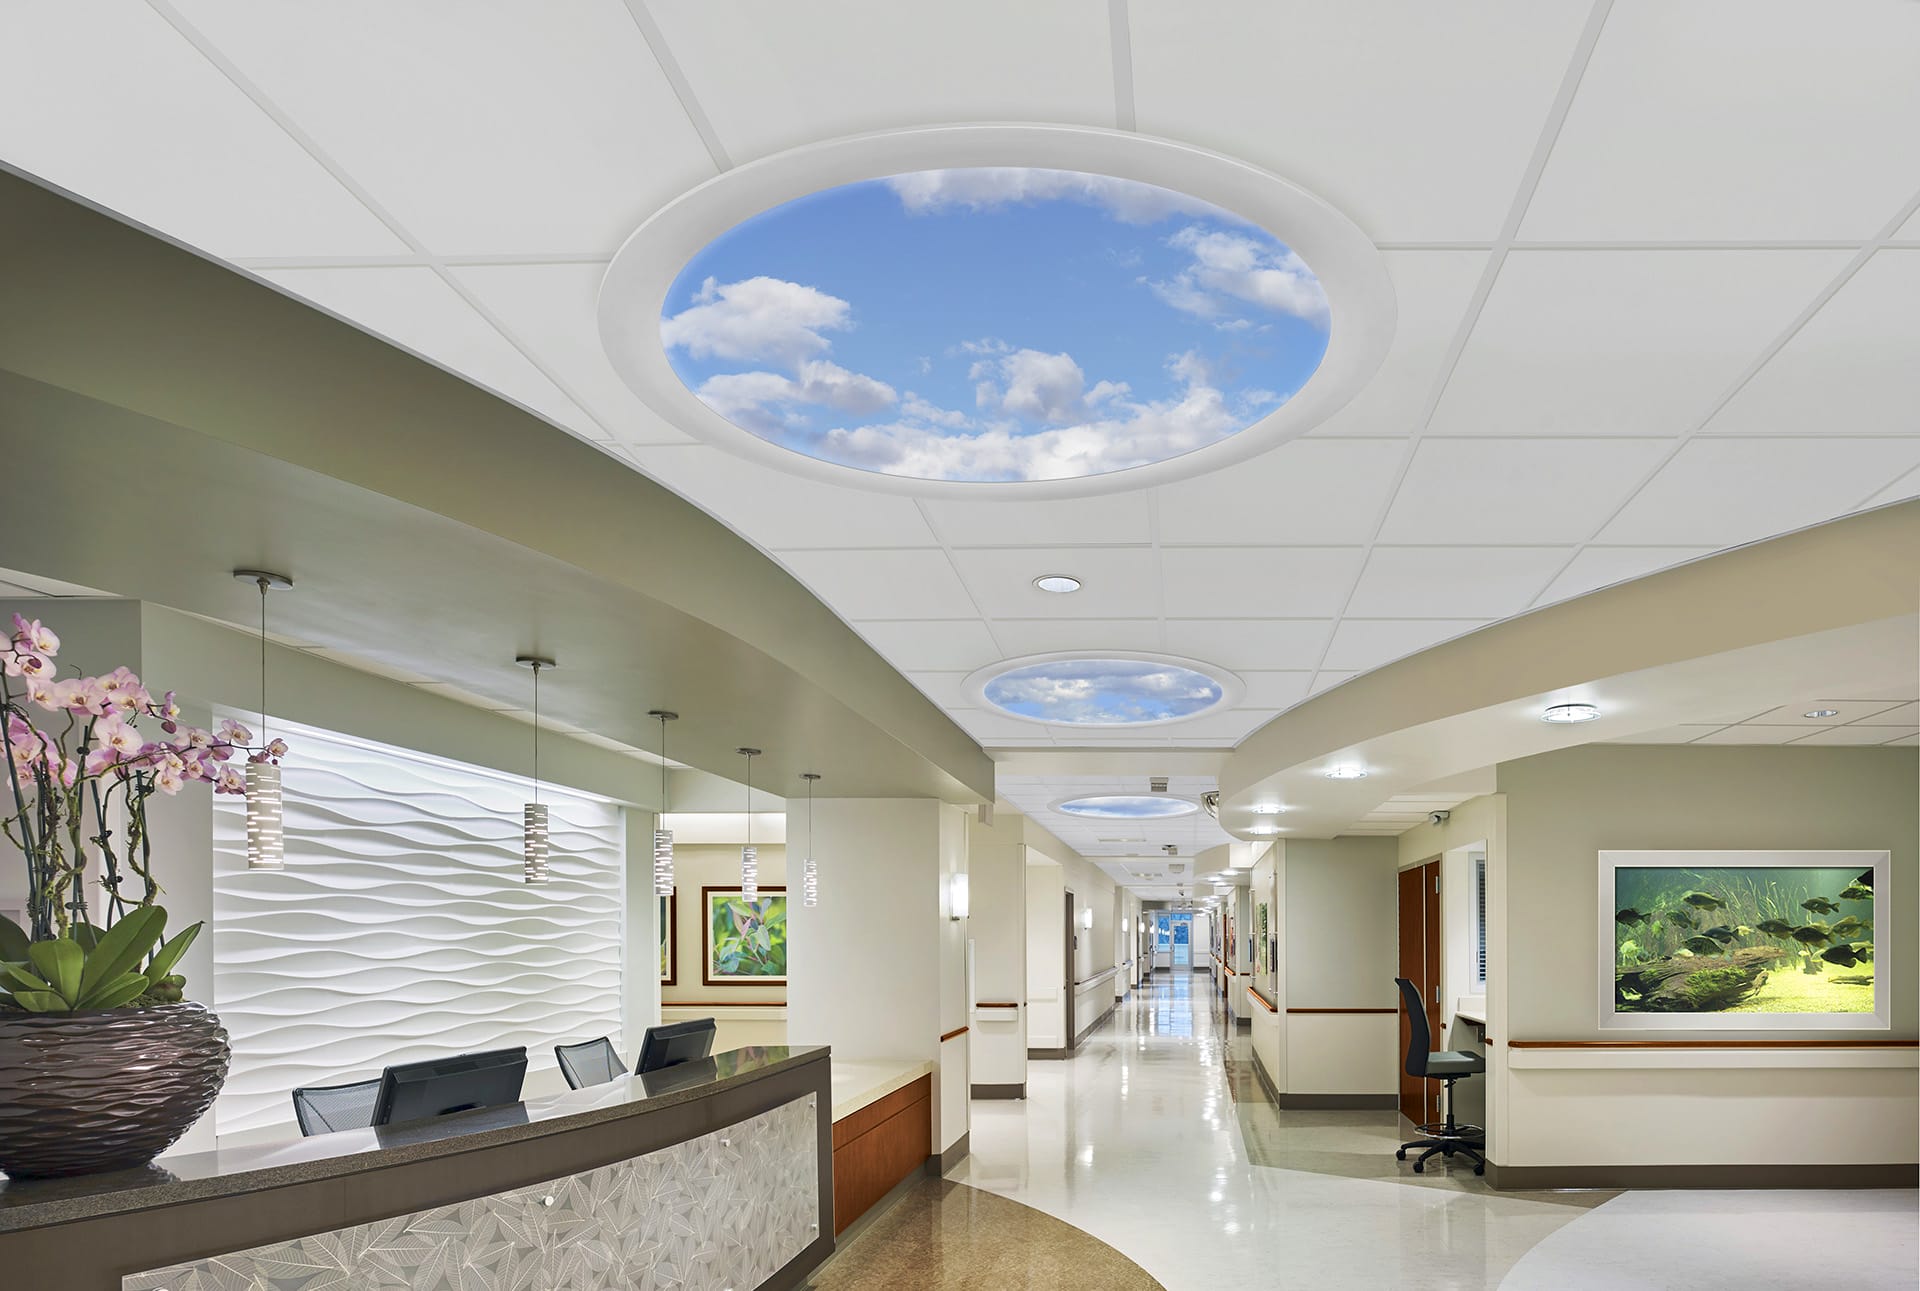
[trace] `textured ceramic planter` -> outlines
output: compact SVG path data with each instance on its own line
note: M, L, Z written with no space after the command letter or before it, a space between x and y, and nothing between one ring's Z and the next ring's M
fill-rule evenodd
M37 1015L0 1011L0 1170L20 1178L75 1175L142 1166L174 1143L211 1106L224 1081L229 1065L228 1037L217 1016L200 1004L188 1002L74 1015Z

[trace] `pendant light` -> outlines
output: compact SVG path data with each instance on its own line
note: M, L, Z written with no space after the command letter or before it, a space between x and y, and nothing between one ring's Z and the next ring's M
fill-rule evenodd
M817 907L819 903L819 883L818 868L813 848L814 804L814 784L822 777L817 773L802 773L802 777L807 783L808 813L808 828L807 849L802 864L801 878L802 904L806 907Z
M752 798L751 775L752 758L761 754L762 749L742 747L736 751L746 758L747 813L746 818L746 840L741 853L741 888L743 899L750 903L758 901L758 878L757 851L752 841Z
M549 882L550 835L548 807L539 801L539 680L542 670L555 667L554 660L539 656L523 655L516 658L516 663L533 670L533 800L523 807L523 882L528 885L539 885Z
M284 803L280 767L273 761L250 761L244 766L247 869L252 870L284 870ZM267 595L270 589L287 589L293 585L289 576L264 570L242 569L233 571L235 579L256 584L260 594L260 724L258 736L261 747L268 745L267 654Z
M660 749L661 779L660 812L653 838L653 889L657 896L673 896L675 885L673 834L664 825L668 802L668 773L666 751L666 723L678 719L678 713L666 710L650 710L648 715L659 720L661 726Z

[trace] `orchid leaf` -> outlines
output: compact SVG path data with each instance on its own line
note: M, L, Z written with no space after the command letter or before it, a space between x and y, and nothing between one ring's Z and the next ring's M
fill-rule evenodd
M87 956L80 984L80 994L90 993L97 986L120 977L132 969L148 952L159 938L164 926L165 912L157 907L146 907L131 911L112 926L100 939L93 951Z
M29 958L34 967L47 981L61 998L70 1004L78 998L86 954L72 938L60 938L50 941L37 942L29 946Z
M13 993L13 1000L23 1009L30 1013L57 1013L69 1011L66 1002L52 991L17 991Z
M173 966L191 945L203 927L202 923L197 922L185 929L160 948L145 971L146 980L156 985L171 972Z
M0 915L0 961L25 961L28 957L29 938L25 931L5 915Z
M86 1010L90 1011L113 1009L129 1003L147 991L149 984L143 973L127 973L107 983L76 1004L75 1011Z
M88 923L77 923L73 925L71 936L84 951L91 953L105 934L105 930Z
M35 974L27 962L0 962L0 985L12 990L44 991L53 989L49 983Z

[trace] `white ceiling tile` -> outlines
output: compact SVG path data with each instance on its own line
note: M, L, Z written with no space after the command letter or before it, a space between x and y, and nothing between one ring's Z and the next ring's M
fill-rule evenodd
M1920 725L1920 703L1909 702L1892 708L1857 719L1858 724L1877 726L1909 726Z
M1165 647L1162 628L1158 619L1098 620L1060 619L1056 620L1018 619L1000 619L993 624L993 632L1010 657L1034 654L1080 651L1096 654L1103 651L1161 652Z
M1865 504L1868 509L1907 500L1920 495L1920 469L1916 469L1891 484L1872 498Z
M1324 660L1329 667L1353 672L1370 670L1483 626L1484 620L1380 620L1346 618L1338 624Z
M1316 695L1333 688L1358 675L1358 671L1342 670L1323 670L1316 675L1311 692Z
M1808 745L1837 746L1859 746L1884 744L1914 732L1913 730L1881 726L1867 726L1856 725L1837 727L1804 735L1794 741L1795 746Z
M1264 708L1285 709L1301 701L1307 696L1313 675L1310 670L1293 671L1242 671L1237 674L1247 687L1243 702L1250 706Z
M1331 626L1330 620L1169 620L1166 625L1167 649L1172 653L1237 670L1292 670L1313 668L1318 661Z
M1896 233L1896 240L1909 243L1920 242L1920 209L1916 209Z
M1689 442L1623 509L1599 536L1607 544L1711 544L1726 546L1752 541L1836 517L1850 510L1859 500L1920 464L1920 439L1698 438Z
M1123 618L1155 614L1156 563L1151 547L1116 547L1011 549L965 549L952 552L952 560L981 610L988 618ZM1069 594L1046 593L1034 585L1033 579L1047 574L1065 574L1082 580L1082 590Z
M1782 745L1806 733L1802 730L1794 727L1738 725L1725 728L1703 736L1693 743L1700 744L1769 745Z
M1687 725L1640 733L1609 741L1618 744L1673 744L1690 743L1717 730L1718 726L1704 725Z
M1670 436L1693 429L1739 376L1836 275L1850 256L1846 251L1535 250L1509 253L1434 414L1429 434Z
M1882 250L1876 254L1738 391L1704 428L1706 433L1857 434L1913 434L1920 429L1920 363L1914 362L1913 338L1920 335L1920 250Z
M1162 732L1177 739L1189 740L1194 739L1230 740L1236 742L1265 724L1278 714L1273 709L1236 708L1192 718L1163 728Z
M945 708L958 708L967 706L970 701L964 693L961 684L968 673L953 671L916 671L905 673L906 677L934 703Z
M745 537L770 550L816 547L931 547L935 541L912 499L896 495L852 490L785 473L710 446L632 448L631 455L646 474L733 527Z
M9 163L217 256L233 259L278 255L386 255L406 253L406 245L149 6L132 0L103 0L92 4L15 5L6 12L7 71L0 78L0 154Z
M1281 547L1277 548L1218 547L1214 548L1168 548L1161 551L1166 615L1170 617L1201 617L1229 610L1246 616L1311 617L1336 613L1351 587L1365 553L1362 548Z
M1372 618L1502 618L1528 607L1572 554L1567 549L1530 547L1375 547L1345 612L1349 615Z
M1670 440L1622 439L1426 439L1419 446L1382 529L1379 540L1391 543L1567 543L1584 541L1604 523L1672 448Z
M735 163L818 139L888 128L970 121L1048 121L1113 126L1113 70L1106 5L1097 0L1061 0L1040 6L1019 0L978 0L955 6L902 5L889 0L815 0L800 6L780 0L737 0L721 6L701 0L652 0L648 5L702 109Z
M1140 545L1150 543L1152 535L1146 490L1083 498L1051 499L1041 504L1025 500L983 501L932 499L920 503L942 542L953 547L1014 546Z
M844 619L915 618L942 619L965 617L977 611L944 552L936 550L882 549L874 550L791 551L784 554L781 561Z
M1393 340L1380 369L1346 405L1309 433L1314 437L1366 435L1402 436L1422 429L1427 419L1428 407L1454 341L1465 319L1489 257L1487 251L1390 251L1381 253L1396 290L1397 316Z
M977 619L940 621L856 622L850 625L896 668L903 671L948 671L971 672L1004 657L984 623Z
M597 293L606 265L595 263L574 264L454 266L449 271L535 356L621 441L630 445L688 444L693 438L666 422L632 392L610 364L597 327Z
M1811 699L1778 707L1753 717L1748 721L1749 725L1796 726L1805 729L1821 728L1877 718L1881 715L1903 707L1897 699L1840 700L1828 699ZM1808 717L1809 713L1830 711L1835 715L1826 717ZM1906 724L1903 719L1898 724Z
M1920 165L1920 80L1920 6L1900 3L1851 4L1842 12L1793 0L1616 0L1522 226L1523 237L1556 239L1731 240L1866 238L1911 196Z
M325 5L262 5L249 0L175 0L176 7L232 62L425 245L439 254L613 251L646 215L715 173L715 167L628 11L606 0L553 0L541 5L475 5L446 0L393 4L377 0L337 0Z
M1365 543L1370 537L1406 450L1406 441L1385 439L1301 439L1285 443L1257 457L1213 473L1161 487L1158 497L1160 541L1164 544L1206 544Z
M1473 240L1493 238L1507 213L1589 11L1585 5L1505 0L1464 9L1409 5L1373 12L1336 0L1277 5L1258 0L1215 1L1201 14L1179 3L1132 3L1130 21L1138 128L1216 148L1303 184L1349 213L1377 240Z
M1538 604L1546 604L1582 595L1588 592L1630 580L1713 553L1716 547L1586 547L1579 552L1539 599Z
M948 710L952 719L977 740L1017 739L1022 740L1038 740L1050 743L1048 728L997 712L974 708L956 708Z
M386 267L382 268L313 268L261 270L259 275L293 293L518 402L565 427L595 439L607 434L434 271L424 267Z

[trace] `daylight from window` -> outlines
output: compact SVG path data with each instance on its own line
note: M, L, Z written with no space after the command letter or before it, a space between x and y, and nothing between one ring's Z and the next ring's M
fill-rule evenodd
M993 706L1017 716L1070 725L1111 726L1161 722L1197 715L1223 702L1224 690L1219 682L1196 670L1169 663L1127 660L1078 659L1024 665L997 675L984 686L984 699Z
M1192 814L1199 810L1197 805L1184 799L1161 796L1137 796L1113 795L1082 798L1059 803L1054 809L1068 814L1105 819L1142 820L1171 818Z
M1093 476L1175 458L1213 444L1270 414L1303 387L1326 353L1329 323L1326 295L1308 265L1272 235L1216 207L1164 188L1103 176L1023 167L920 172L837 187L783 204L742 223L701 250L675 279L662 310L661 339L678 377L718 415L769 442L823 461L874 472L931 480L1014 482Z

